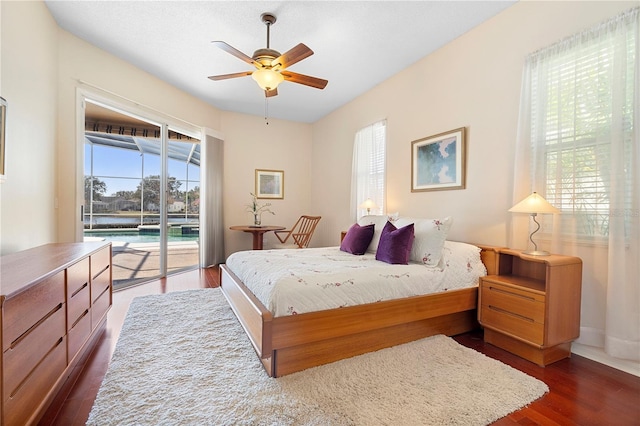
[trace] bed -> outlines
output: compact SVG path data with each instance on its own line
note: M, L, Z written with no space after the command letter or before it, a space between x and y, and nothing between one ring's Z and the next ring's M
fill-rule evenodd
M289 258L299 269L286 273L300 282L300 267L312 262L311 258L325 258L334 263L348 265L352 279L357 285L356 270L372 270L371 265L359 269L353 262L374 262L383 221L386 217L362 217L361 223L376 222L378 231L364 256L343 253L338 247L295 250L269 250L261 252L235 252L220 268L221 289L255 349L267 373L274 378L327 363L415 340L436 334L454 335L477 329L477 281L464 288L449 288L445 281L435 291L425 294L390 296L370 295L369 299L352 302L335 302L337 307L325 306L315 308L289 301L278 307L262 292L250 289L252 277L270 277L265 280L270 283L275 270L288 269L278 265L270 269L263 265L274 262L273 258ZM426 268L431 271L444 270L445 264L451 260L446 257L447 250L459 243L445 241L448 226L439 235L442 255ZM486 274L495 274L496 252L494 247L476 246ZM398 219L398 226L413 221L416 225L416 237L414 247L424 248L419 239L429 230L429 242L433 242L432 226L419 226L423 219ZM416 272L416 261L407 265L389 265L389 275L397 276L400 267ZM315 264L309 264L309 269L321 276L325 273ZM405 286L414 294L421 292L415 289L415 283L409 283ZM254 269L243 269L239 267L242 262ZM295 259L298 254L307 256L306 260Z

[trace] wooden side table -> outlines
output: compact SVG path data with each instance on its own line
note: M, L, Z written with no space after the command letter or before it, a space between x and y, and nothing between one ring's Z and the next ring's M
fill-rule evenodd
M582 262L580 258L560 255L538 256L525 255L519 250L498 249L498 271L496 275L490 275L480 278L478 319L484 330L484 340L542 366L555 362L571 355L571 342L579 336L581 293Z
M230 229L250 233L252 233L253 237L253 250L263 250L263 237L266 232L285 230L286 228L282 226L256 226L240 225L238 226L231 226Z

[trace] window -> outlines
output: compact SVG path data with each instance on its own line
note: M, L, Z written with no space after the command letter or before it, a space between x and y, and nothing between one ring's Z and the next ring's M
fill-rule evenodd
M632 209L632 182L634 170L632 166L634 137L634 89L638 47L635 32L624 29L623 17L599 26L534 54L529 57L525 73L530 79L530 119L533 179L534 188L544 193L545 198L563 212L559 231L563 234L591 238L608 238L611 215L626 215L625 228L629 228ZM543 227L549 229L553 217L547 215L543 220Z
M369 214L381 214L385 212L386 182L386 121L380 121L358 131L355 136L352 175L352 188L351 211L356 215L356 219L368 213L366 208L361 206L367 199L371 199L376 206L370 209Z

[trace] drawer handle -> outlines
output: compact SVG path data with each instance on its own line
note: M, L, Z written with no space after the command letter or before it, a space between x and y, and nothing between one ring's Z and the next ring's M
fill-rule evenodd
M72 293L71 298L73 298L75 296L88 286L88 282L85 282L81 287L74 292Z
M36 365L23 380L23 381L19 383L16 387L10 394L10 398L13 398L19 391L25 383L31 376L38 367L49 355L52 352L63 342L63 337L60 337L57 341L45 355Z
M110 265L107 265L106 267L101 270L96 274L94 275L92 279L95 279L96 278L104 272L109 269Z
M64 306L61 302L42 318L23 333L10 344L10 349L16 348L14 347L21 342L28 334L44 322Z
M107 286L107 287L103 289L101 293L93 300L92 305L96 303L97 300L109 290L109 286Z
M86 316L89 312L88 308L87 310L84 311L81 316L76 319L76 321L72 324L71 329L72 329Z
M495 306L489 304L488 308L493 310L497 312L503 313L509 315L522 319L529 322L534 323L534 319L515 313L511 312Z
M500 288L489 286L489 290L493 291L511 296L518 297L528 300L533 301L535 301L535 298L533 297L507 291Z

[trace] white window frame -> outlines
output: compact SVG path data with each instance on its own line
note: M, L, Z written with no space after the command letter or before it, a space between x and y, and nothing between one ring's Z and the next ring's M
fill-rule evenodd
M601 99L586 92L590 90L612 90L617 81L608 81L607 67L620 66L620 45L597 39L590 44L578 43L568 48L562 45L550 47L551 52L539 62L540 71L534 67L531 73L531 119L533 182L537 190L563 213L561 224L552 231L577 241L596 243L605 243L608 239L609 220L612 214L626 215L627 230L632 210L630 194L612 194L608 178L609 158L613 141L621 141L626 156L624 160L627 181L632 180L631 157L633 138L633 108L633 90L626 88L626 98L618 102L617 107L624 107L625 111L620 133L612 134L606 107L596 104L592 110L585 108ZM622 51L629 77L626 84L633 85L633 64L637 42L629 38L626 42L626 55ZM553 226L553 216L542 215L542 237L551 235ZM625 201L624 211L618 212L610 210L610 199L613 195L623 197ZM561 160L558 156L572 156L573 160Z
M355 136L353 155L351 198L351 211L356 220L367 214L383 214L386 210L386 120L382 120L365 127L357 132ZM362 205L369 198L376 204L369 212Z

